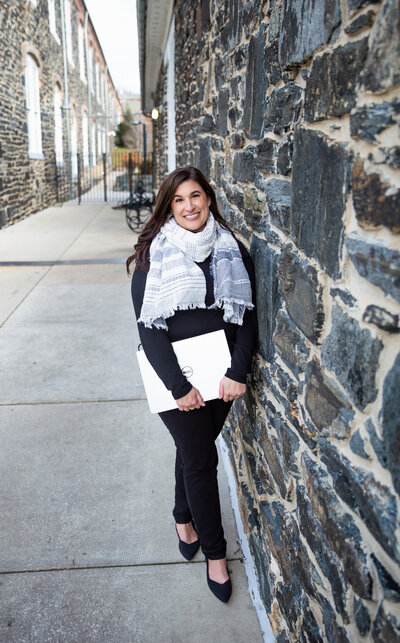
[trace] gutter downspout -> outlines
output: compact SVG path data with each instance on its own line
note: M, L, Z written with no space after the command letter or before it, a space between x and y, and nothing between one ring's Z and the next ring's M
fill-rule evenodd
M64 81L64 102L61 108L64 112L65 116L67 139L68 165L69 177L70 199L72 200L74 196L73 192L72 173L71 139L70 122L70 114L71 106L69 103L68 69L66 38L65 9L64 0L61 0L60 4L61 8L62 43L63 53Z
M90 184L91 188L93 185L92 151L93 149L92 140L92 129L91 125L92 119L92 101L91 97L92 93L92 87L93 75L89 65L89 54L88 31L88 12L86 9L85 18L85 51L86 59L88 96L88 128L89 156L88 163L89 161Z

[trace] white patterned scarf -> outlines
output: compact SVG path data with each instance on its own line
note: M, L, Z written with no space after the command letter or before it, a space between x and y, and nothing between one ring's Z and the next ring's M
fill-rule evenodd
M245 309L253 309L251 285L237 242L230 232L217 223L210 211L204 230L196 233L183 229L173 218L166 222L152 242L150 248L150 264L139 322L146 326L167 329L166 319L174 315L176 311L197 308L205 308L206 282L204 274L196 262L202 262L212 253L211 268L214 284L214 295L215 303L209 308L224 308L224 321L242 325Z

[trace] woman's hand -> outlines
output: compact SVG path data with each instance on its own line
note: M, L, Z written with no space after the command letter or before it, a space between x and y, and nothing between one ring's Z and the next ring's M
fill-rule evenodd
M196 388L192 387L191 391L183 397L176 400L176 402L180 411L187 411L197 409L201 407L206 405L200 393Z
M246 391L246 384L239 383L224 376L220 382L219 391L219 398L224 400L226 402L231 401L240 397L244 395Z

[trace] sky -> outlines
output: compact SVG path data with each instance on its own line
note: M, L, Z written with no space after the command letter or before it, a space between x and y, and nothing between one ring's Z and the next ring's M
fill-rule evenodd
M86 6L100 42L111 76L118 92L125 91L140 94L139 63L136 12L136 0L89 0L85 0Z

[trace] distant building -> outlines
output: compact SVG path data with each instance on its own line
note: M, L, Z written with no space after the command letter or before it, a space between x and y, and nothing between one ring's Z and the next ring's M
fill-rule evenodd
M122 116L122 107L110 75L100 44L83 0L11 0L0 4L0 50L2 54L2 69L0 77L0 100L2 107L0 114L0 226L48 206L56 201L60 189L75 189L79 158L81 170L96 175L100 155L110 149L113 130Z
M258 577L260 595L277 641L380 641L384 643L400 641L400 549L399 526L400 504L400 139L400 2L389 0L137 0L143 110L159 109L154 131L154 175L156 187L174 166L195 165L202 170L215 188L221 213L252 254L256 272L259 339L246 399L234 403L222 437L236 479L239 509Z

